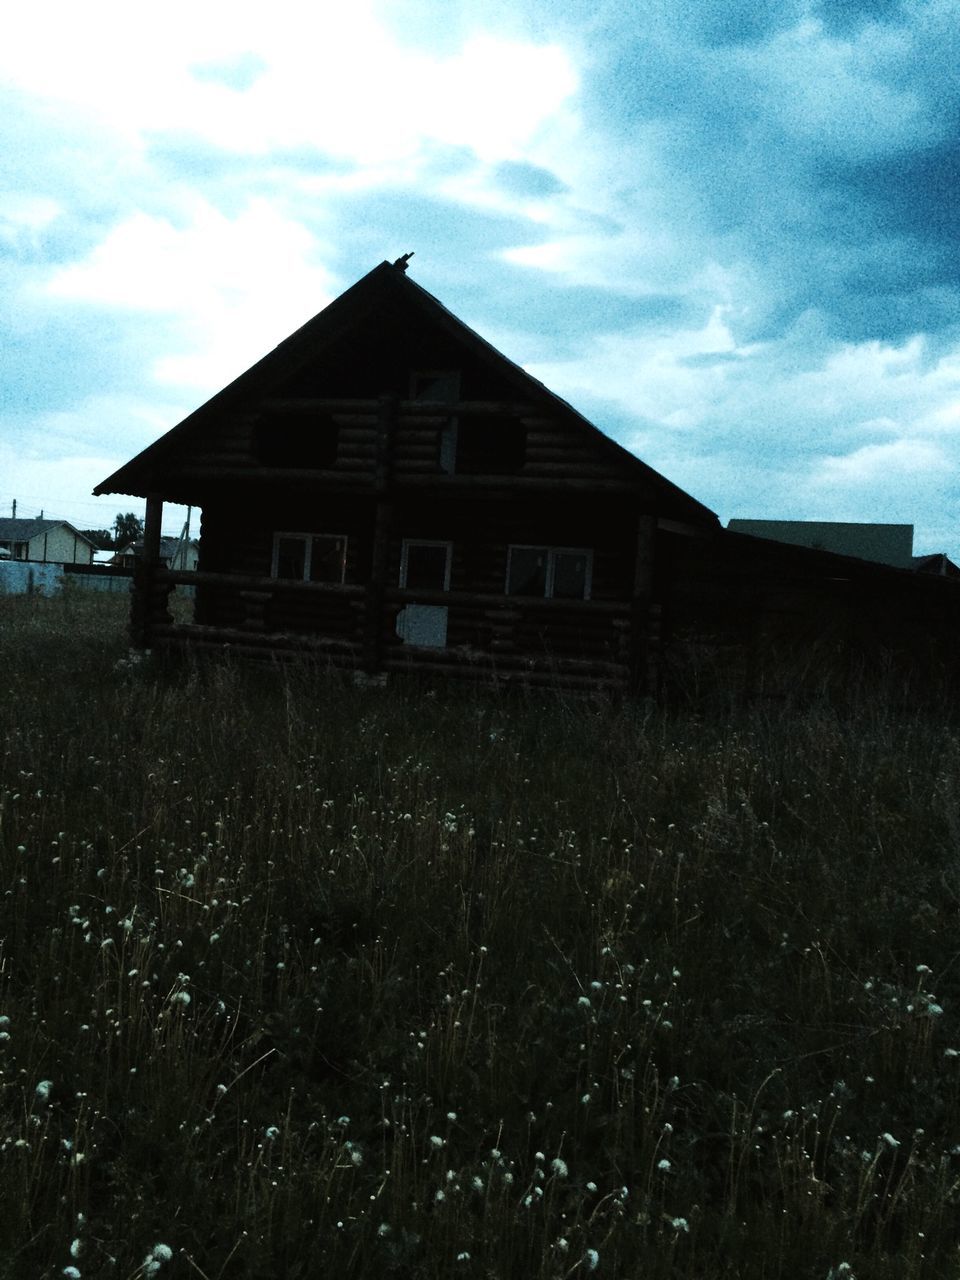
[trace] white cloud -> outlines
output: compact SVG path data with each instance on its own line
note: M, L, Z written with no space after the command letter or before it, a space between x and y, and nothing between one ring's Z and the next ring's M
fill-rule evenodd
M185 225L177 226L167 219L139 212L116 225L86 259L55 272L45 287L50 297L77 300L102 307L169 314L178 317L183 329L183 351L157 356L152 372L159 381L214 390L257 359L332 300L332 275L316 261L319 247L309 231L262 200L253 200L232 220L204 201L197 200Z
M878 483L899 486L908 482L911 477L934 473L950 465L950 461L942 449L928 441L913 439L901 439L894 441L866 445L846 455L826 457L819 462L813 475L814 483L847 488L873 486Z
M101 0L81 7L42 2L18 7L6 22L0 54L0 77L34 94L73 105L112 128L138 137L164 130L203 138L223 148L246 152L309 146L363 165L415 156L424 138L470 146L483 158L515 157L578 87L571 59L560 47L480 33L452 54L429 53L399 45L364 0L342 5L277 0L272 4L170 1L160 14L122 0ZM264 70L242 91L193 72L210 63L254 53Z

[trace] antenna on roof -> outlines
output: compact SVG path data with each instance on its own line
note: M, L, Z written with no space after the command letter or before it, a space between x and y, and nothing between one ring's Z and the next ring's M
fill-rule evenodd
M410 259L414 256L414 251L410 251L397 259L392 265L405 273Z

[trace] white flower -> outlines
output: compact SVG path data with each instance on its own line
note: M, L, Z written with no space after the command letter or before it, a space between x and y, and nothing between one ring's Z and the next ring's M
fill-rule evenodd
M888 1132L884 1132L881 1136L881 1140L885 1143L892 1149L899 1147L900 1142Z
M62 1274L70 1280L80 1280L81 1273L75 1266L67 1266L63 1268Z
M564 1178L568 1177L568 1166L560 1157L552 1159L550 1167L553 1172L559 1177Z
M658 1163L657 1167L659 1171L666 1173L671 1169L671 1161L663 1157Z
M268 1140L273 1141L279 1136L280 1131L278 1127L274 1125L268 1126L265 1131L265 1136Z
M435 1149L441 1149L445 1144L443 1138L437 1135L431 1135L429 1140L431 1146Z
M38 1098L42 1101L46 1101L49 1097L51 1091L53 1087L53 1082L49 1080L42 1080L37 1084L35 1092Z
M584 1262L588 1270L595 1270L599 1261L599 1252L593 1249L588 1249L584 1256Z
M671 1225L675 1231L689 1232L689 1225L686 1219L682 1217L678 1217L671 1219Z

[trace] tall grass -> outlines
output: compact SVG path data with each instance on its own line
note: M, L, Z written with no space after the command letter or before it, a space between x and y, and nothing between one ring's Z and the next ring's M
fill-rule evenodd
M0 600L0 1276L471 1277L956 1277L960 1188L960 738L951 715L894 711L878 697L841 713L821 705L787 713L745 708L722 716L410 683L369 691L314 669L127 665L122 600Z

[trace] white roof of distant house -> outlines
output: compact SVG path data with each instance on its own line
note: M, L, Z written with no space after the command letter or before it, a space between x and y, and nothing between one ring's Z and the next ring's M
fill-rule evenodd
M902 568L913 568L913 524L888 524L750 519L731 519L726 526L730 531L794 545L827 551Z

